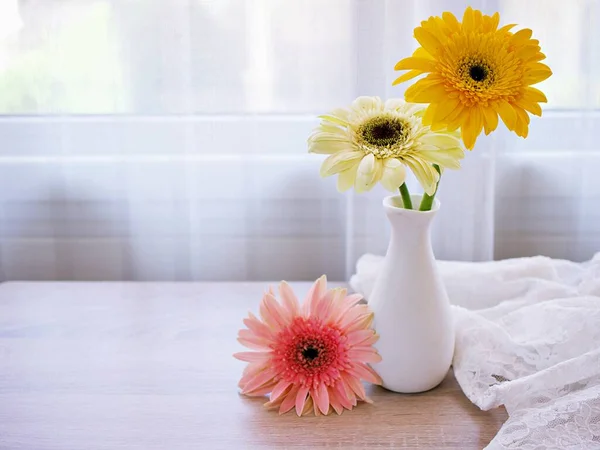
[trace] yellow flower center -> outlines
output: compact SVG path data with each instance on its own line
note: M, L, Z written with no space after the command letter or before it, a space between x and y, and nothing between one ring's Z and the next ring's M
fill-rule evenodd
M375 157L383 159L393 156L400 156L400 149L406 141L410 126L401 118L390 115L380 115L371 118L360 124L356 131L357 139L365 152L372 153Z

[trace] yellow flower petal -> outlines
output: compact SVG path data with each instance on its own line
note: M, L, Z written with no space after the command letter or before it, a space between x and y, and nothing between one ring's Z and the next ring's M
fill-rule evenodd
M418 84L425 80L424 79L419 81L409 88L405 93L407 101L418 103L426 103L439 102L441 98L444 98L447 94L443 84L439 83L434 84L430 83L426 83Z
M434 60L421 58L409 57L405 58L398 62L394 68L396 70L419 70L423 72L430 72L435 70L436 64Z
M433 117L434 117L437 106L437 104L433 103L426 108L422 121L424 125L429 126L433 123Z
M483 25L483 16L481 11L479 10L473 10L473 27L476 28L481 28Z
M480 133L483 126L483 120L482 113L479 108L475 107L470 109L469 114L466 120L461 127L461 135L466 148L469 149L473 149L477 138Z
M523 99L516 101L516 105L531 113L535 115L540 116L542 115L542 110L539 104L535 102L528 101L524 99Z
M426 50L422 47L418 47L413 53L413 57L421 58L426 59L435 60L435 58Z
M532 34L532 30L530 29L522 29L515 33L510 39L511 45L522 45L531 38Z
M391 84L396 85L409 80L418 76L422 74L423 72L419 70L411 70L396 79L396 80Z
M434 115L433 122L445 122L448 117L458 108L462 109L462 103L459 98L453 98L443 102L439 103L438 107L437 107Z
M542 63L536 62L528 66L530 69L524 76L523 80L528 84L535 84L540 82L546 79L553 74L549 67Z
M515 126L516 120L516 114L512 106L508 102L504 101L499 101L495 108L503 122L510 131L513 131Z
M462 27L462 29L466 32L471 32L469 31L473 30L474 25L473 10L470 6L466 8L466 9L463 16Z
M483 119L484 131L487 136L496 129L498 124L498 115L496 111L489 107L483 107L482 109L483 115Z
M442 14L442 18L446 23L452 31L459 31L460 29L460 24L457 19L455 15L450 12L443 12Z
M540 49L536 46L525 46L521 48L515 53L515 56L525 62L529 61L537 55Z
M484 25L484 31L486 32L490 32L496 30L498 26L500 18L499 12L495 12Z
M440 42L433 34L421 27L417 27L414 31L414 35L417 40L428 53L435 55L441 46Z
M517 107L518 108L514 108L517 115L517 120L515 128L515 131L518 136L525 138L528 136L528 126L530 119L526 112L522 109Z
M535 102L547 102L547 98L543 92L533 87L529 87L525 89L523 97L525 100Z
M501 33L510 31L510 30L516 26L518 25L514 24L509 24L504 26L499 29L498 28L498 32L502 32Z

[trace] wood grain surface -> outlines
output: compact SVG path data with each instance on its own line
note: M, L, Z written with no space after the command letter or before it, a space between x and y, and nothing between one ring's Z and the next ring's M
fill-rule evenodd
M264 283L5 283L0 286L0 449L55 450L134 449L147 450L166 449L341 448L385 448L480 449L486 446L508 416L503 409L483 413L466 399L451 373L439 387L427 393L412 395L395 394L374 386L367 387L375 405L361 404L353 411L326 417L297 417L291 414L280 416L263 408L261 399L250 399L240 396L236 384L245 365L230 356L243 348L236 342L236 335L248 310L256 311ZM296 292L306 293L309 284L295 283Z

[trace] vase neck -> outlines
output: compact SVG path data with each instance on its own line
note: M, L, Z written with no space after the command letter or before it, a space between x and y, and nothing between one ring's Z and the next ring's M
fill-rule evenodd
M392 229L392 236L394 240L398 240L405 244L415 240L428 239L430 231L431 224L439 208L439 202L434 203L434 208L430 211L408 210L399 206L399 197L387 197L384 201L384 208ZM421 197L415 195L413 198L413 204L418 205Z

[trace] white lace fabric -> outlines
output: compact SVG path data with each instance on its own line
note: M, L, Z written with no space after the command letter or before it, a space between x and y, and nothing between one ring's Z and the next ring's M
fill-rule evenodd
M486 449L600 449L600 252L590 262L578 263L541 257L526 258L484 263L438 262L454 310L457 334L453 366L456 378L467 397L484 411L504 404L510 417ZM368 298L382 257L366 254L358 261L356 274L351 279L351 287Z

